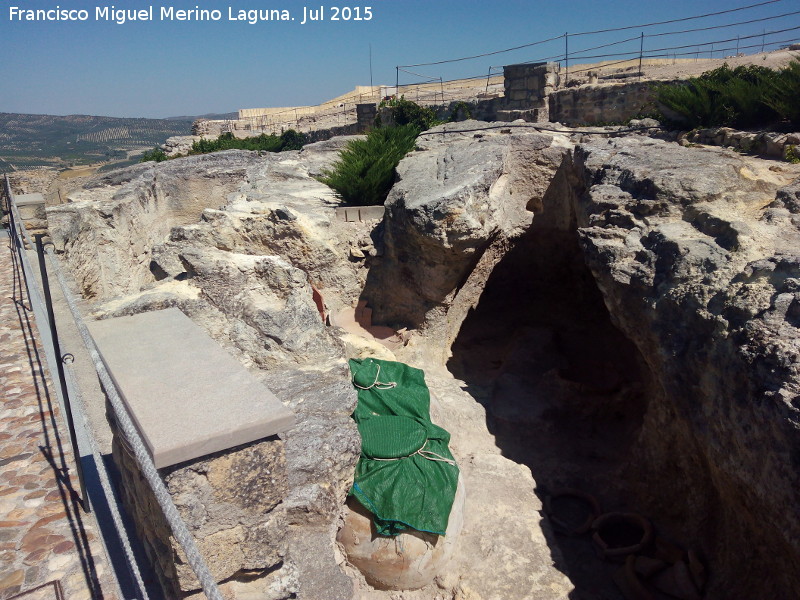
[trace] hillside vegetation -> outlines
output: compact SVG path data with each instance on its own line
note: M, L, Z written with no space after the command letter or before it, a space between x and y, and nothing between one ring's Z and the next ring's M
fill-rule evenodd
M673 114L667 120L680 127L728 126L748 129L758 127L772 125L789 129L800 127L800 61L795 60L779 71L756 65L741 66L731 69L727 64L692 78L680 85L665 85L659 89L658 101Z
M146 149L162 143L170 136L191 134L192 119L166 119L120 118L78 115L62 116L0 113L0 171L9 171L44 166L63 168L72 166L108 162L127 161L129 152Z

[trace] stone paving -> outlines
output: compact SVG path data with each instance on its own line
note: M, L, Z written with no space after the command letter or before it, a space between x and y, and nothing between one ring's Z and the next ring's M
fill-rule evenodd
M0 237L0 600L15 598L30 600L60 599L79 600L118 598L96 524L91 516L82 511L78 498L79 490L66 423L62 419L52 382L46 369L44 353L26 292L20 290L21 268L11 251L8 237Z

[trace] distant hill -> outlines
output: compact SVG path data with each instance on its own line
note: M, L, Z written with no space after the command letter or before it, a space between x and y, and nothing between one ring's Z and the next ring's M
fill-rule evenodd
M27 169L46 166L61 168L78 165L127 161L130 156L163 143L169 137L179 135L190 135L193 117L169 119L122 118L77 115L61 116L6 113L0 113L0 172Z

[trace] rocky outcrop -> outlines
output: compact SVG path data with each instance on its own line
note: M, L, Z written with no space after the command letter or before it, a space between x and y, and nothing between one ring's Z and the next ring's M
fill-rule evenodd
M705 144L730 147L738 151L779 159L788 159L794 157L796 148L800 141L800 133L760 132L752 132L736 130L728 127L716 127L712 128L694 130L685 134L684 146L690 143Z
M582 139L577 147L564 135L519 127L468 122L441 126L418 139L418 148L401 162L382 225L336 221L333 192L312 178L332 163L345 140L333 140L278 155L232 152L140 166L98 178L68 204L49 211L54 239L83 290L103 315L123 314L177 305L249 366L260 367L259 376L298 416L298 425L285 437L288 489L284 500L289 536L286 569L297 569L300 598L384 598L344 565L333 541L360 444L350 417L355 401L335 328L325 326L324 315L368 300L374 323L409 328L395 355L433 371L444 363L467 317L490 307L496 319L475 334L473 353L487 355L481 336L514 304L530 303L543 313L531 327L510 323L509 355L482 356L489 388L439 375L429 380L443 406L441 423L453 432L453 449L468 485L464 530L452 561L430 589L402 593L407 600L428 600L439 594L457 597L563 597L579 589L584 564L564 557L539 512L545 478L581 480L581 470L565 458L574 444L591 459L592 484L618 488L616 496L652 518L659 533L698 549L709 569L707 597L780 598L800 588L799 454L800 167L743 157L727 150L684 147L643 137ZM581 440L561 439L563 421ZM601 318L606 320L589 336L580 330ZM496 439L510 430L515 438L504 447ZM491 301L483 288L503 282ZM614 453L592 448L599 440L608 442ZM571 329L570 311L583 311ZM536 279L525 266L541 267Z
M637 347L649 367L648 399L641 429L630 462L628 483L651 513L669 521L673 532L700 545L713 564L707 597L789 598L800 586L800 542L798 446L800 422L800 234L797 215L797 184L781 187L800 174L797 169L708 149L681 148L654 140L618 139L580 145L547 194L541 216L556 228L577 228L584 257L602 293L613 321Z
M625 406L629 458L615 470L615 483L638 508L654 518L661 533L699 549L709 564L708 597L788 597L800 584L800 522L794 507L798 505L797 443L800 424L800 338L798 167L744 157L726 150L689 148L640 136L615 139L586 139L569 154L544 135L513 130L509 135L496 130L431 136L400 163L398 180L387 202L384 259L371 270L365 296L374 310L373 321L418 329L404 355L441 364L469 309L476 305L500 258L528 228L517 209L523 197L534 218L528 234L548 241L531 245L558 263L564 253L586 264L613 323L625 336L624 345L599 344L609 355L592 357L596 372L575 371L572 356L586 353L558 331L555 341L530 334L528 357L546 376L564 383L534 391L517 386L513 404L490 404L491 418L515 428L535 419L524 411L544 410L541 422L556 409L579 419L594 414L596 427ZM551 394L570 388L596 403L599 392L617 394L627 404L587 407ZM618 366L630 363L631 373L609 371L616 351L627 356ZM541 285L561 285L556 273ZM493 386L511 384L510 372ZM767 584L758 573L777 573ZM554 344L562 354L544 357ZM527 293L545 293L522 285Z
M352 598L353 584L340 567L343 559L336 549L334 540L347 493L350 488L354 471L360 452L360 439L356 426L350 416L355 408L357 397L349 379L349 371L344 364L323 373L314 369L261 371L261 379L296 415L297 424L286 436L286 449L289 492L284 501L289 525L289 559L298 571L301 598Z
M359 435L350 417L356 400L344 360L344 347L324 321L325 301L336 307L358 294L366 261L349 261L350 237L360 238L371 224L336 222L333 192L312 177L334 161L343 142L335 140L311 146L307 151L272 154L232 151L135 167L96 179L67 204L51 210L59 250L99 318L177 306L247 366L264 369L266 383L297 415L297 424L284 438L288 483L280 492L281 531L287 530L288 545L281 550L275 573L262 581L264 597L284 598L297 589L296 575L305 598L327 597L326 591L338 590L334 597L349 598L353 585L337 564L334 537L359 452ZM225 593L238 598L252 592L237 573L220 572ZM246 545L230 551L247 556L251 549ZM237 485L235 474L228 472L228 485ZM258 533L236 532L244 541ZM175 493L188 498L178 485ZM210 553L225 559L222 550ZM326 290L324 296L311 285Z
M161 163L146 163L95 178L80 190L69 194L67 204L48 208L48 222L56 250L63 253L80 290L85 297L106 299L114 296L138 291L153 279L150 269L152 247L164 240L171 227L196 221L205 208L221 206L229 195L241 185L248 168L260 160L256 152L228 151L219 156L197 156Z
M418 150L407 156L398 167L398 179L386 202L385 233L385 257L371 269L364 295L374 310L373 321L418 330L426 339L427 349L441 364L470 306L474 306L494 265L518 236L526 230L532 215L524 209L526 205L540 201L568 146L566 136L539 133L529 129L501 129L473 121L435 127L417 141Z
M93 179L84 189L69 195L69 203L48 209L48 217L56 249L62 253L85 297L106 300L119 295L135 293L164 279L185 273L177 256L181 245L208 247L254 255L280 255L294 266L307 272L314 286L331 289L332 301L350 304L358 296L365 277L363 265L347 261L350 237L358 226L336 222L334 210L338 202L330 189L313 178L334 162L346 139L336 139L307 146L304 150L273 154L234 150L136 166Z
M183 135L181 136L170 136L160 147L168 157L172 158L188 154L191 149L194 142L204 139L204 136L200 135Z

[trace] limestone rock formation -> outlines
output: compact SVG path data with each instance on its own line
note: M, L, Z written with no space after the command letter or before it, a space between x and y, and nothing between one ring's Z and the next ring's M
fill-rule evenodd
M655 140L617 139L586 143L576 149L572 163L545 199L542 217L557 227L577 227L583 252L615 324L634 342L649 367L648 403L629 469L640 497L652 513L671 518L674 530L701 544L706 555L713 557L709 594L714 597L783 597L800 588L800 518L794 507L800 505L800 472L797 467L800 418L800 234L797 218L798 169L716 150L685 148ZM772 573L768 582L754 573Z
M188 154L191 149L194 142L204 139L204 136L200 135L191 135L187 136L173 136L168 138L160 147L168 157L174 157Z
M154 245L163 242L171 227L196 221L206 207L223 205L228 194L240 186L248 168L259 161L258 154L241 151L229 151L217 156L197 156L161 163L145 163L96 177L83 189L68 195L68 203L48 208L49 229L57 251L63 252L81 293L87 298L109 298L117 295L139 291L143 285L153 280L150 270L151 250Z
M385 238L386 256L371 272L365 294L374 310L373 321L421 330L431 345L439 363L447 352L467 311L475 304L492 268L509 246L529 226L532 215L525 210L526 205L540 201L569 144L565 136L539 133L532 129L498 129L485 123L467 121L434 128L418 139L418 150L404 158L398 167L398 180L386 201Z
M248 583L237 574L225 574L224 592L235 597L263 588L263 597L283 598L298 589L297 576L308 598L325 597L314 588L342 590L337 597L348 598L353 586L337 565L334 549L335 527L350 485L359 450L358 432L350 418L355 398L344 361L344 346L326 325L311 284L331 290L323 297L335 307L357 295L365 266L347 260L351 233L362 237L364 226L335 221L336 202L330 189L310 177L333 162L342 144L336 140L309 147L308 151L273 154L233 151L134 167L99 177L69 199L73 202L51 209L50 220L57 246L85 297L94 301L94 314L101 318L177 306L246 365L269 369L268 385L296 412L297 424L285 437L288 481L279 512L288 547L282 567L272 576Z
M116 315L177 305L248 366L298 415L298 425L285 437L288 488L284 503L289 539L286 563L276 576L289 591L296 573L300 598L387 598L346 566L333 543L359 451L358 434L350 418L356 400L342 359L346 350L322 315L368 301L374 323L409 328L396 357L434 371L443 366L465 320L489 305L500 319L512 303L549 309L534 326L508 325L515 332L508 355L482 356L492 380L484 387L440 373L427 381L442 403L437 421L447 428L468 489L463 532L451 563L430 587L396 596L408 600L445 598L563 598L573 592L568 573L585 567L564 557L541 511L541 477L554 472L577 480L581 473L560 452L558 419L575 422L593 470L609 456L590 446L598 439L624 438L618 463L595 477L652 519L657 529L699 549L709 567L707 597L789 597L800 585L800 486L798 440L800 416L800 167L744 157L722 149L689 148L643 136L577 138L520 127L467 122L443 125L419 138L418 148L402 161L381 224L337 221L333 192L313 178L332 164L346 139L335 139L276 156L236 151L136 167L98 177L68 204L48 210L52 237L81 289L100 315ZM569 324L569 311L582 309L581 323L604 317L596 343L586 348ZM483 288L502 275L505 283L494 305ZM537 447L541 464L517 453L520 440ZM565 303L535 304L556 287ZM531 265L545 265L546 277L532 281ZM497 440L505 427L515 439L505 447ZM370 344L347 343L351 351L368 351ZM567 280L579 271L580 285Z

